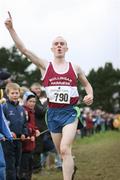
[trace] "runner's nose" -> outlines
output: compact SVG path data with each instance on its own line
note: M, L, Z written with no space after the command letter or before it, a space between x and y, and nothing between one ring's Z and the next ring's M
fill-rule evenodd
M61 48L61 46L62 45L58 44L58 48Z

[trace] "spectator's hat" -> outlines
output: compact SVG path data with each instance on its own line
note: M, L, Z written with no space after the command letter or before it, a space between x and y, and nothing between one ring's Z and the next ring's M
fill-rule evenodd
M35 98L35 94L34 94L30 91L26 91L23 96L23 102L25 102L29 100L31 98Z

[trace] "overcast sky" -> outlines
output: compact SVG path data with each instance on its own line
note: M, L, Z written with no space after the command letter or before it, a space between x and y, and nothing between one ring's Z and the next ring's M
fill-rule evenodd
M115 68L120 68L120 0L56 0L0 0L0 47L10 48L14 44L4 25L4 22L7 17L7 11L9 10L11 13L13 18L14 26L17 32L22 39L25 45L29 48L39 56L48 60L52 60L53 57L50 49L52 40L58 35L62 36L67 40L69 49L68 53L66 55L66 60L69 60L76 64L79 64L83 70L87 74L92 68L96 69L101 66L104 66L105 62L112 62Z

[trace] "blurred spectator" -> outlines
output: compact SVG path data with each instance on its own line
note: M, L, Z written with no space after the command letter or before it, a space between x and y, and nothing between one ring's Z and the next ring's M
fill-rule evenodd
M93 133L94 126L93 125L92 113L91 112L87 112L85 122L86 120L86 124L87 136L91 136Z
M47 105L46 101L45 100L43 104L42 104L40 99L41 97L42 88L40 84L36 82L31 85L30 90L35 94L36 98L35 112L35 116L37 127L39 128L40 132L46 131L47 127L45 120L45 116ZM40 159L40 154L44 152L44 141L43 143L44 134L43 134L37 138L36 143L36 147L34 153L34 169L41 168Z

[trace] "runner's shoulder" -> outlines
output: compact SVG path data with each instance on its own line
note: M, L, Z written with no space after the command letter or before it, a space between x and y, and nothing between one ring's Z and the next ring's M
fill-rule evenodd
M74 69L76 74L78 75L83 74L83 72L80 66L76 64L72 64L72 65Z

